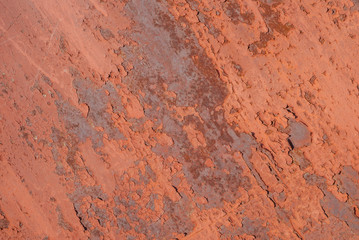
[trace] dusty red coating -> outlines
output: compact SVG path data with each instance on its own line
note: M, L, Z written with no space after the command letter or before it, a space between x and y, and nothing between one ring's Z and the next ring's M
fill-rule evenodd
M356 0L331 1L233 0L172 0L168 1L118 0L0 0L0 239L274 239L359 239L359 145L357 141L359 130L358 34L359 4Z

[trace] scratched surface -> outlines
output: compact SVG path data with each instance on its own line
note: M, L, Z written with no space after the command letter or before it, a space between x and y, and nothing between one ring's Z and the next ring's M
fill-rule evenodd
M62 0L0 0L0 239L220 239L359 239L359 114L358 110L359 100L359 54L358 1L207 0Z

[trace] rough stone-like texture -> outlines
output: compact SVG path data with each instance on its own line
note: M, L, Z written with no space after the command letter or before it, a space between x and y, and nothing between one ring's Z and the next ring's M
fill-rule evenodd
M314 1L276 0L61 0L0 0L0 239L257 239L359 239L359 111L359 27L359 2L352 0Z

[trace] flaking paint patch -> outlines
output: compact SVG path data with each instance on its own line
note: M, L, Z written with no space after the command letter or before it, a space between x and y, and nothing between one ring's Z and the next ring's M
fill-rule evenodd
M295 121L296 120L290 119L288 120L289 136L288 140L293 148L299 148L303 147L308 146L311 144L311 134L307 127L304 123Z

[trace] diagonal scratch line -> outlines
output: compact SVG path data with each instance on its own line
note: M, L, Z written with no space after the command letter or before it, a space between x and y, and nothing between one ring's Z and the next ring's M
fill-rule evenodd
M23 13L20 13L12 22L8 28L7 27L7 31L13 26L21 15Z
M58 24L58 22L55 27L54 26L53 31L49 39L49 41L47 45L48 45L47 48L48 51L50 47L50 44L57 30ZM36 80L40 72L40 70L39 68L34 78ZM46 56L47 58L48 53L46 50L45 58Z
M16 35L11 37L7 39L2 42L0 42L0 46L8 42L13 40L14 39L18 36L20 35L18 34Z
M49 40L48 45L48 49L49 49L51 41L52 41L53 37L56 32L58 26L58 22L54 28Z

